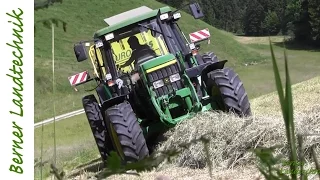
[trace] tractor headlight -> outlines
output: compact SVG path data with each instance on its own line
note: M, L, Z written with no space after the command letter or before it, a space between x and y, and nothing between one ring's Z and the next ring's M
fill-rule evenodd
M164 20L169 18L169 17L168 13L164 13L166 14L161 14L160 17L161 20Z
M105 37L105 38L107 41L113 39L114 38L114 34L112 33L108 33L110 34L106 34Z
M181 14L179 12L174 14L173 13L173 18L176 19L177 19L181 18Z
M180 80L181 79L179 73L175 74L174 74L169 77L170 78L170 82L174 82Z
M164 86L164 81L163 80L160 80L153 82L153 87L156 89L161 87Z

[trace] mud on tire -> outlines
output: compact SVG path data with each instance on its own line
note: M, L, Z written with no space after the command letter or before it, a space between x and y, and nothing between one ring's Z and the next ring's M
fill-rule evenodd
M223 69L219 69L208 73L208 78L206 82L208 92L212 98L212 101L218 106L219 110L227 112L233 112L241 116L251 116L251 110L249 100L246 92L242 82L237 74L230 68L225 68Z
M140 160L149 155L149 151L143 133L136 116L129 102L125 101L125 102L119 104L111 107L105 111L105 118L108 129L114 148L119 154L125 162L134 162Z
M86 115L95 140L102 159L103 161L107 160L108 154L113 146L108 146L106 145L110 144L110 139L107 137L106 139L107 132L105 124L103 120L102 114L100 110L100 107L94 95L88 95L84 97L83 96L82 101L84 109Z

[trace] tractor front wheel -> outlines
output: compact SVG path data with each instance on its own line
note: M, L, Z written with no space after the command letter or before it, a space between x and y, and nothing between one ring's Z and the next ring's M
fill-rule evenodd
M211 62L218 62L219 61L216 55L212 52L208 52L202 55L202 59L204 63Z
M108 129L114 148L118 154L124 162L134 162L140 160L149 155L149 151L143 133L136 116L129 102L126 101L116 105L109 108L105 111L105 118Z
M88 95L84 97L83 97L82 101L84 109L86 115L95 140L99 151L101 156L104 161L106 161L109 153L112 147L111 145L110 147L110 141L109 137L106 137L107 133L106 132L106 128L105 124L103 120L102 114L100 110L100 107L94 95Z
M237 74L230 68L223 68L225 69L220 69L209 72L207 82L206 80L207 91L211 98L212 104L215 104L218 109L226 112L231 112L235 113L240 116L251 116L251 110L249 100L246 92L242 82Z

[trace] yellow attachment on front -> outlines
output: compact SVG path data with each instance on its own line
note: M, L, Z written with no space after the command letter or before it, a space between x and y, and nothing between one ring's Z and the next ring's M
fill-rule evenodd
M92 64L94 69L94 73L96 77L102 78L103 77L99 77L99 74L97 70L98 65L96 59L95 51L96 51L98 59L100 65L103 65L103 60L101 52L99 48L95 48L95 45L91 45L89 50L89 54L91 61ZM102 72L104 76L106 75L106 71L105 67L102 67Z

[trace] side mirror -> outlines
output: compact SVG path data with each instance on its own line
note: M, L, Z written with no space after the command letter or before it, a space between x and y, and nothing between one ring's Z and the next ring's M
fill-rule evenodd
M88 57L86 47L84 43L78 43L80 44L75 44L74 47L74 52L78 62L80 62L86 60Z
M199 3L193 3L189 5L190 11L191 11L194 18L197 19L204 17L204 15L200 7Z

